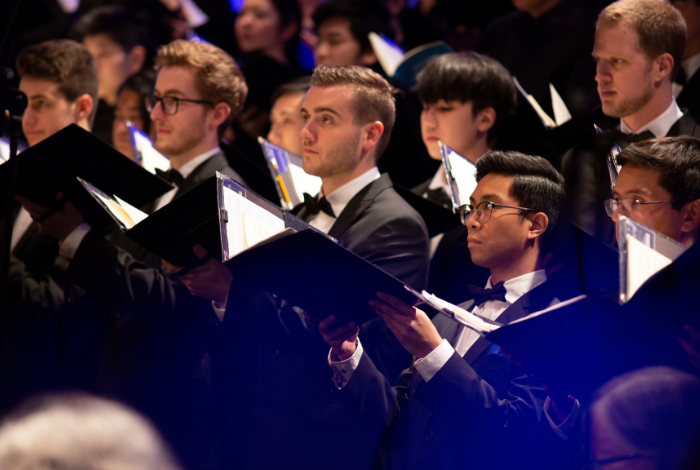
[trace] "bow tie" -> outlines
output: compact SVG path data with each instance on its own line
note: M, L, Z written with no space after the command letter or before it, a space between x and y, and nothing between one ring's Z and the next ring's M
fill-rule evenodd
M177 170L171 168L167 171L163 171L159 169L156 169L156 174L167 181L179 187L181 186L185 179Z
M628 146L633 143L640 142L640 141L655 138L655 136L649 131L645 131L641 133L637 134L626 134L617 129L614 129L609 131L613 141L623 148Z
M304 192L304 206L308 212L312 215L318 215L321 211L330 216L334 218L337 216L334 213L331 205L328 201L325 196L319 199Z
M468 286L469 291L474 297L475 306L480 306L486 302L492 300L497 300L502 302L506 302L506 295L507 291L504 285L505 281L501 281L492 288L481 288L477 286L471 285Z
M452 201L450 195L442 188L438 188L436 189L429 189L425 190L426 198L430 201L447 208L452 208Z

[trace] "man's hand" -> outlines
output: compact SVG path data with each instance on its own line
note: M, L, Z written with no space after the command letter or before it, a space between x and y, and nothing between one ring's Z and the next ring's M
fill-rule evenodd
M331 315L319 323L319 332L322 334L324 341L330 345L335 356L338 361L343 361L351 357L355 352L357 345L357 339L359 332L359 328L352 322L338 328L329 331L329 328L334 324L336 320L335 316Z
M386 303L372 301L368 302L383 319L405 349L415 357L422 358L426 356L441 344L442 338L428 316L422 311L406 304L390 295L378 292L377 296Z
M700 330L691 325L688 324L683 327L685 331L689 333L690 337L690 341L684 339L679 337L677 339L688 355L690 364L697 369L700 369Z
M220 262L214 259L210 259L204 264L179 277L193 295L214 301L218 308L224 308L225 306L231 284L233 280L233 276L230 270ZM208 255L207 251L199 245L193 246L193 252L201 259ZM162 260L164 267L173 274L177 274L182 268L171 264L164 260Z
M84 222L83 215L67 200L61 209L57 210L46 219L38 223L38 227L42 232L59 240L63 240L76 228ZM36 204L21 196L16 196L16 198L28 212L35 221L45 215L50 209L50 208ZM57 201L62 198L62 193L59 192L56 196Z

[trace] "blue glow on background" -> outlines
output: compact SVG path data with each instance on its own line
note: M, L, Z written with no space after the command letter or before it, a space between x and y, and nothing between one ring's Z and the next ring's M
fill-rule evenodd
M244 4L245 0L229 0L231 6L232 12L236 12L240 11Z

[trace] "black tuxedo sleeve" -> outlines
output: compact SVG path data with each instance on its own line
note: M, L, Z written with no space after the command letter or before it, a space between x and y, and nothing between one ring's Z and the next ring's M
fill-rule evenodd
M23 321L31 321L28 317L40 316L34 319L41 323L43 316L54 314L60 310L64 300L63 291L51 277L36 275L28 271L24 262L12 254L10 258L8 284L7 288L9 293L9 308L7 314L12 318L15 314L23 316ZM10 320L8 317L2 320Z

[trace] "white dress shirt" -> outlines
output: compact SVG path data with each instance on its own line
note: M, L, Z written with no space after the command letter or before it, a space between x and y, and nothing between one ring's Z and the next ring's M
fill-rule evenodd
M350 201L358 192L381 176L377 166L373 168L337 189L330 194L325 196L327 200L330 204L335 216L334 218L322 211L308 221L311 226L327 234L335 222Z
M646 131L650 131L654 136L658 138L666 136L671 128L683 115L674 98L671 104L666 111L650 122L636 131L631 130L621 118L620 125L620 131L625 134L640 133Z

